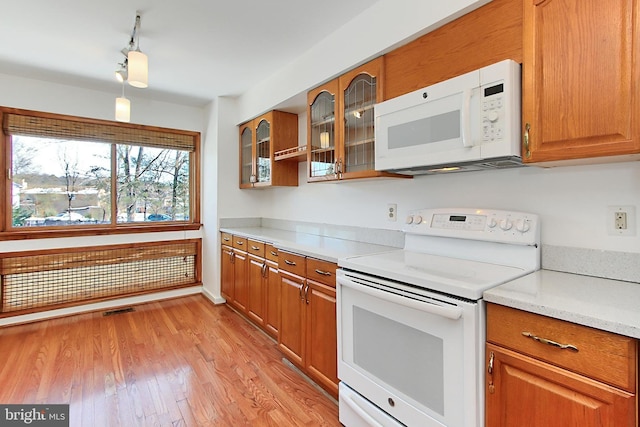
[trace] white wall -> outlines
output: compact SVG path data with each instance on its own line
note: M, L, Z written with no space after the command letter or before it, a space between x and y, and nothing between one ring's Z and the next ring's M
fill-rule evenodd
M307 91L357 65L379 56L392 49L451 21L469 11L489 2L491 0L449 0L445 1L405 0L379 0L359 15L323 40L293 62L283 67L242 95L239 102L237 124L252 118L281 104L285 107L290 107L293 98L294 107L304 106L307 96L298 97Z
M8 75L0 74L0 105L10 107L72 115L101 119L113 120L115 99L120 93L119 85L114 82L114 93L99 91ZM183 129L202 132L208 119L205 115L205 110L197 107L154 101L133 96L134 91L130 90L127 95L131 100L132 109L131 122L171 128ZM202 237L202 231L124 234L104 236L90 236L63 238L36 239L12 241L0 241L0 252L73 247L142 242ZM207 142L203 133L203 145L215 147L215 141Z

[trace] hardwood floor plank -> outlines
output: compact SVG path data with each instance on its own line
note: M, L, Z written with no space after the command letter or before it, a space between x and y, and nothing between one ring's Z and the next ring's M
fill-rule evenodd
M0 328L0 348L9 350L0 353L0 403L70 403L70 426L252 426L339 426L336 403L283 360L274 341L226 306L215 306L199 295L135 306L135 311L105 316L100 311L23 325Z

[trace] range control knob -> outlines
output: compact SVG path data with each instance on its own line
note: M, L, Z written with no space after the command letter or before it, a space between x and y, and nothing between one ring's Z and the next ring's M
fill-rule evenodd
M516 230L522 233L525 233L530 230L530 225L528 220L518 220L516 224Z
M415 215L413 219L414 223L418 225L419 224L421 224L423 219L420 215Z
M414 221L413 216L409 215L410 216L407 216L406 220L406 224L412 224Z
M504 219L500 221L500 228L505 231L509 230L511 229L513 224L512 223L509 219Z
M496 227L497 223L496 219L494 218L489 218L487 224L488 227L491 228L492 228Z

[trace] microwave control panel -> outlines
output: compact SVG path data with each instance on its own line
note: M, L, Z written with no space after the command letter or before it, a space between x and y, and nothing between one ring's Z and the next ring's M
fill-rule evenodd
M505 124L505 103L504 96L505 86L503 82L486 87L482 87L482 99L481 103L482 113L482 122L483 142L489 142L502 140L505 135L504 122Z

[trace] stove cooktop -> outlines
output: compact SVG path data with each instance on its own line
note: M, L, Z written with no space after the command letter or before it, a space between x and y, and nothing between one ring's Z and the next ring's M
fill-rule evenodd
M404 230L406 234L405 248L381 253L342 258L337 264L343 268L471 300L480 300L484 291L539 269L540 265L540 237L539 220L537 215L512 211L457 208L453 209L425 209L409 212Z

